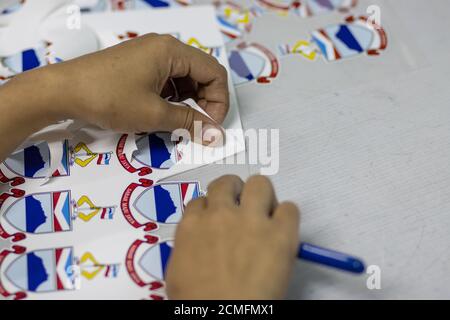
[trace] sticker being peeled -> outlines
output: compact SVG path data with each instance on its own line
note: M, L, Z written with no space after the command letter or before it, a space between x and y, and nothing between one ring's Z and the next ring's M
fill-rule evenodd
M82 142L77 143L75 146L70 145L70 141L74 138L77 133L85 127L85 123L71 120L67 120L57 124L49 126L34 134L26 141L4 161L4 165L12 172L23 177L34 179L44 179L43 184L47 183L51 177L70 176L70 167L76 165L84 168L94 162L99 166L108 166L113 156L113 150L99 151L90 149L89 146ZM127 135L125 146L123 152L129 161L133 161L133 153L137 150L136 137L135 133Z

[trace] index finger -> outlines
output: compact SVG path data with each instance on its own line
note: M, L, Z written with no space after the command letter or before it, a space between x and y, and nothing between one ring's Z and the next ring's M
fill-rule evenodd
M199 104L213 119L219 123L223 122L229 110L229 102L228 77L226 68L221 65L215 58L201 50L185 44L173 37L175 47L172 51L172 55L170 73L169 77L176 78L184 77L188 76L199 84L199 88L198 95L200 99Z

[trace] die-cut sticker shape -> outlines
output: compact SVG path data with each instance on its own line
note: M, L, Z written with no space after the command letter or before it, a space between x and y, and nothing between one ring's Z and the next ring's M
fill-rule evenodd
M45 178L46 174L50 167L50 150L48 145L46 142L42 142L26 148L12 155L4 161L5 166L14 173L23 177L32 178ZM61 155L61 159L57 160L58 164L57 169L51 173L51 177L64 176L68 176L70 173L70 160L68 142L69 141L65 140L61 142L60 147L62 150Z
M271 51L259 44L255 43L245 44L247 43L240 43L236 49L231 50L228 57L233 81L235 85L239 85L245 83L255 80L259 83L270 83L272 79L276 78L279 72L279 62L276 56Z
M165 294L161 291L164 287L164 283L163 281L168 258L170 256L172 243L165 243L162 248L154 241L147 238L144 240L137 239L130 247L126 255L126 261L125 265L128 273L133 282L140 287L147 287L150 292L149 293L148 298L155 300L161 300L165 298ZM147 252L153 248L160 248L152 252L146 255Z
M6 298L12 298L16 300L23 299L38 294L54 292L71 291L81 289L81 278L91 281L100 277L106 279L114 279L118 277L121 268L121 263L103 263L98 261L91 252L86 252L78 258L73 247L60 247L62 248L40 249L26 252L25 248L11 252L2 251L0 254L0 265L2 272L0 275L0 295Z
M160 243L150 246L144 251L139 259L137 263L138 268L147 273L153 277L161 281L165 280L165 275L167 267L168 261L172 251L173 243L169 241L167 242Z
M379 55L380 51L385 50L388 42L386 33L382 27L376 25L372 22L369 22L367 17L362 16L356 19L352 17L347 18L346 23L327 27L316 31L312 33L312 40L318 47L323 56L329 61L334 61L352 57L365 53L369 55Z
M141 179L141 184L133 183L129 185L123 194L121 201L121 210L127 222L131 224L134 228L142 228L147 231L157 230L160 224L173 224L179 222L187 204L191 200L200 196L200 187L198 182L181 182L183 183L170 182L153 185L153 181L146 181L146 179ZM139 194L135 191L142 187L146 188Z
M40 293L57 291L72 290L75 288L74 283L73 271L74 260L72 248L59 248L55 249L49 249L32 251L21 255L16 258L6 267L6 271L2 275L2 285L6 285L6 282L15 287L17 291L32 292Z
M199 184L194 182L192 183L162 183L154 186L144 191L136 200L133 207L143 216L148 220L161 223L179 223L185 207L190 200L198 198L200 194Z
M380 55L381 51L385 50L388 45L388 39L385 30L381 27L372 22L366 16L362 16L355 18L352 16L347 18L345 23L325 27L312 32L310 41L300 40L293 46L285 44L279 46L279 50L282 56L292 54L298 54L311 61L315 60L317 55L321 55L325 60L330 62L342 60L366 54L372 56Z
M1 227L7 230L14 229L27 233L36 234L64 232L72 230L72 211L70 191L61 191L57 192L53 192L32 194L24 197L16 201L8 207L4 214L4 219Z

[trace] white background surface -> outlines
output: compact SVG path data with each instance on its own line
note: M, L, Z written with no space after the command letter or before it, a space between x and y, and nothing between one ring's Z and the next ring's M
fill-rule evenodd
M389 12L381 11L387 18L396 17L395 22L403 30L392 30L396 37L390 39L393 45L404 43L413 50L412 55L418 58L416 66L393 72L382 59L400 59L388 51L377 59L365 56L349 62L352 66L340 79L336 90L327 79L337 76L318 66L317 72L324 72L322 91L310 87L302 76L303 59L285 58L282 62L280 76L268 87L255 84L239 87L237 91L244 128L280 128L281 172L272 177L280 198L294 200L302 207L301 238L316 244L334 248L363 257L368 264L375 264L381 267L381 290L370 291L366 287L366 276L357 277L301 262L297 262L288 295L289 299L381 299L414 298L437 299L450 297L450 139L450 66L448 62L450 49L449 20L450 2L445 0L389 0L381 3L388 6ZM247 38L275 44L297 40L295 34L304 34L304 21L294 17L263 16L257 20L253 31ZM352 76L362 71L368 75L365 82L353 83ZM213 177L224 171L205 170L194 173ZM325 19L341 21L342 15L336 14ZM366 8L360 4L353 12L364 13ZM381 21L388 27L391 21Z

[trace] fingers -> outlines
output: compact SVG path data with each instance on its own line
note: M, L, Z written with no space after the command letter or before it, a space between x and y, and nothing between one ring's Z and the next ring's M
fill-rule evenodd
M203 211L206 207L206 198L202 197L201 197L194 199L189 202L186 208L186 212L187 214L194 213L199 213Z
M263 215L269 217L277 204L277 200L272 184L268 178L263 176L254 176L249 178L243 188L240 201L241 207L243 207L246 214Z
M174 38L170 39L166 37L166 41L170 42L173 47L170 51L173 56L171 64L169 77L178 78L189 77L199 84L198 96L205 111L216 121L220 124L224 121L229 109L229 96L227 74L226 70L215 58L200 50L184 44Z
M237 176L231 175L227 175L229 176L224 176L212 182L208 187L207 203L209 207L218 207L223 206L232 207L237 206L242 189L243 185L243 181Z
M275 210L272 218L274 222L279 228L280 232L286 234L288 239L292 241L293 250L297 250L299 239L299 233L300 213L298 207L294 204L290 202L284 202L278 206Z

